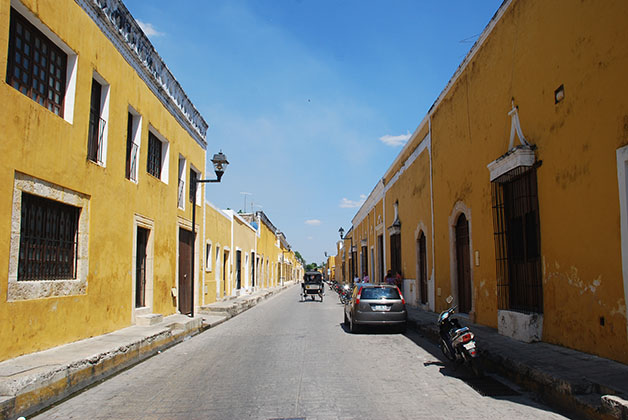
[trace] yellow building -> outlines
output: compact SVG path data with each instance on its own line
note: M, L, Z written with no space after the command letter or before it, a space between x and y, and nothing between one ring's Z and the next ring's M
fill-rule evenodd
M628 33L624 21L628 8L625 1L587 2L528 0L505 0L415 132L353 219L354 245L370 275L381 273L377 263L379 243L383 249L384 268L399 272L404 277L404 292L409 302L437 312L444 308L447 295L453 295L462 314L479 323L497 328L501 333L525 341L542 340L628 363L628 328L626 303L628 299L628 191L626 172L628 166L627 95L624 79L628 61Z
M232 220L229 215L215 207L214 205L206 201L204 209L205 213L203 218L204 224L205 251L204 256L203 287L203 305L211 303L230 295L232 282L232 271L231 250L232 244L231 240L232 234Z
M257 250L256 247L256 229L252 226L240 215L232 210L224 210L230 219L232 228L231 233L231 246L232 280L227 286L228 293L232 295L238 295L251 292L255 286L256 278L254 270Z
M1 66L0 102L4 104L0 124L3 135L0 158L2 233L2 255L8 256L0 263L4 281L0 282L0 322L3 334L0 344L0 360L126 327L151 314L188 313L199 301L198 285L193 286L191 271L192 225L189 176L202 176L205 159L207 125L121 2L112 0L105 3L82 0L0 0L0 58L6 65ZM197 269L202 261L198 238L195 245Z

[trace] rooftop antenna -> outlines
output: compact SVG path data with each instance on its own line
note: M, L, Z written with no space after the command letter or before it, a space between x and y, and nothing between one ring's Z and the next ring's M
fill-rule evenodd
M244 195L244 204L243 211L246 212L246 199L247 195L252 195L252 193L248 192L240 192L240 194Z

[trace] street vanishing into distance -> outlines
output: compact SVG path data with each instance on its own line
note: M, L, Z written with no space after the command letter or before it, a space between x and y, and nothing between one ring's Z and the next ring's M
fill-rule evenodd
M496 396L485 396L472 387L472 375L463 368L454 369L443 361L438 347L412 330L403 335L380 329L352 335L343 325L343 308L335 292L327 290L324 302L300 301L299 286L293 287L216 327L208 330L66 400L28 420L61 419L131 419L135 420L198 419L479 419L556 419L565 418L535 400L534 396L497 377L488 376L482 380Z

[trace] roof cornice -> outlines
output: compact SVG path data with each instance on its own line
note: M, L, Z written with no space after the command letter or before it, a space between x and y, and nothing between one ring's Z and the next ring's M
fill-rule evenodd
M194 106L179 83L175 78L129 11L120 0L75 0L78 5L87 13L144 81L166 108L205 151L207 146L205 139L208 125L199 112Z

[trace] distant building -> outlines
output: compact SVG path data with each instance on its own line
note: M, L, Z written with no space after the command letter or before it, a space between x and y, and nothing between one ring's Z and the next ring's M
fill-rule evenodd
M624 82L628 59L628 29L625 24L628 8L626 1L587 2L528 0L505 0L426 116L353 219L351 238L356 251L347 253L348 240L339 252L339 259L346 267L356 263L377 281L389 269L402 275L407 302L431 311L443 311L446 297L452 294L460 312L475 322L499 329L500 333L525 341L541 340L628 363L628 328L626 303L628 299L628 129L628 88Z

